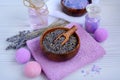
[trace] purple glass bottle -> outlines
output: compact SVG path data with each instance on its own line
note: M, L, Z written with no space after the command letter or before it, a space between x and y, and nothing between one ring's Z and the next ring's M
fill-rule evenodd
M100 11L100 7L98 7L98 6L94 4L91 4L86 7L88 13L87 14L85 18L85 27L86 31L90 33L94 33L99 26L100 24L100 16L99 15Z

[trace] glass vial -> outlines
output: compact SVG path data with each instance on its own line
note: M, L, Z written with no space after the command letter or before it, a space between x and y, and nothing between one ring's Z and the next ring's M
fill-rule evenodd
M30 21L30 25L33 30L39 29L45 27L47 27L48 23L48 8L46 4L45 4L43 0L25 0L29 3L29 7L27 4L28 8L28 12Z
M94 33L99 26L100 24L100 15L99 15L101 11L100 7L94 4L91 4L86 7L87 13L87 15L85 17L85 27L86 31L90 33Z

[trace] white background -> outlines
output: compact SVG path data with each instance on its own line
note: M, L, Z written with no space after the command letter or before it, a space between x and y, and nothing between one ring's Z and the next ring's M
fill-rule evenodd
M65 78L64 80L120 80L120 1L118 0L101 0L100 3L102 9L101 22L101 27L103 27L107 29L109 33L109 37L108 40L101 44L105 49L106 51L106 55L101 59L85 67L74 72ZM24 65L23 65L16 63L15 58L15 51L13 50L6 51L5 48L8 44L5 40L7 39L5 38L15 35L19 31L27 29L31 29L30 28L28 24L27 8L23 6L22 0L0 0L0 80L46 80L46 78L42 73L39 77L32 79L26 78L23 74L23 69ZM97 65L101 67L102 68L100 74L93 74L91 73L85 77L81 72L81 70L90 70L90 69L93 65ZM50 23L55 20L55 18L49 17L49 23ZM91 76L92 75L94 76Z

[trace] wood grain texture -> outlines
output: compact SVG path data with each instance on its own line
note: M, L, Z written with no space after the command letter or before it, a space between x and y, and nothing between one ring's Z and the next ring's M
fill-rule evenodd
M80 69L67 77L63 80L120 80L120 75L119 77L120 71L120 36L120 7L119 9L120 1L118 0L101 0L100 3L101 9L102 7L101 22L101 27L105 28L107 29L109 33L109 37L108 40L100 44L105 48L106 52L106 55L101 59L92 64L89 65L81 69ZM21 65L15 62L15 50L11 50L7 51L5 49L8 44L5 40L6 38L16 34L18 31L30 29L29 26L27 12L27 8L23 6L23 5L21 0L0 0L0 11L1 9L0 16L0 79L3 80L46 80L45 76L42 74L38 77L34 79L30 79L25 77L23 74L23 69L24 65ZM90 68L93 64L94 64L98 65L102 67L102 70L100 74L93 77L87 76L88 77L84 77L81 73L81 70ZM50 23L56 19L52 17L49 17L49 23Z

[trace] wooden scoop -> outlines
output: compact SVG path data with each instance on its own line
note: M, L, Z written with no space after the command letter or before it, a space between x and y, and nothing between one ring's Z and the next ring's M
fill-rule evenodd
M59 39L60 37L64 36L65 38L65 39L62 43L61 45L63 45L68 41L70 36L78 29L76 28L78 27L74 26L71 28L66 32L59 35L55 40L55 41Z

